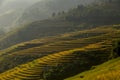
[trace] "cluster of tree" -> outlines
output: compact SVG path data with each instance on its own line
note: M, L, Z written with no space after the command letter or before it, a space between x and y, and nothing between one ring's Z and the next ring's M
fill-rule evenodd
M75 8L69 11L62 16L68 21L81 24L82 23L93 24L98 25L102 25L115 24L119 24L120 22L120 0L103 0L102 2L94 3L90 5L78 5L77 8Z
M60 12L56 13L54 12L52 13L52 17L63 16L65 13L65 11Z
M95 50L86 52L76 51L72 53L75 55L73 59L72 58L70 63L58 64L57 65L53 67L49 67L49 66L45 68L45 70L43 72L43 79L46 80L63 80L68 77L75 75L86 70L88 70L92 68L92 66L93 66L103 63L103 62L108 60L107 56L110 54L105 50L101 50L97 51L98 50ZM85 75L82 76L82 77L83 78Z
M0 36L4 35L5 33L6 32L2 29L0 29Z
M120 40L117 40L113 46L112 53L111 51L111 56L109 57L114 58L120 56Z
M119 57L120 55L120 41L118 41L116 47L115 46L115 51Z

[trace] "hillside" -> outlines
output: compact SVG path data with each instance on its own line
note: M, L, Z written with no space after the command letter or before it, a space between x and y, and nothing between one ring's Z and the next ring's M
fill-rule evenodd
M9 47L18 43L28 41L34 39L40 38L43 37L52 36L60 34L69 32L74 31L77 27L76 28L72 26L72 24L66 21L60 20L57 21L53 20L46 20L42 21L37 21L29 24L23 25L22 24L21 28L16 29L6 35L2 38L0 40L0 49L3 49Z
M22 43L19 44L11 47L2 51L1 50L0 59L0 66L1 64L0 72L3 72L8 70L17 66L34 60L40 58L40 59L47 56L56 54L63 51L68 51L69 54L69 50L72 51L76 50L75 52L79 50L79 48L81 48L83 49L83 53L84 53L89 56L88 53L92 53L93 55L93 56L91 56L96 59L97 58L99 59L98 60L94 65L95 65L103 62L109 59L111 54L111 49L109 49L112 45L112 40L119 39L120 35L119 25L115 25L111 26L110 25L108 26L103 26L96 28L95 28L88 30L77 31L64 34L60 35L61 36L48 37L40 39L37 39L30 41ZM87 47L87 49L91 51L86 52L84 49L84 46L88 46ZM94 56L98 50L99 53L100 51L100 55L96 55L95 57ZM71 74L64 76L64 78L65 78L70 75ZM72 75L77 73L79 72L73 72ZM102 48L106 50L104 51L100 50L102 49ZM93 64L92 63L90 67L93 65ZM102 56L101 54L102 52L103 54ZM80 55L81 57L83 56L81 55ZM87 58L86 56L85 60ZM74 59L72 58L71 58L72 60ZM78 47L78 50L75 49L77 49ZM68 54L67 56L69 57ZM75 56L70 56L73 57ZM89 62L88 64L90 65ZM69 59L68 57L67 59ZM76 65L78 65L77 63ZM97 48L99 49L96 49ZM93 53L92 52L93 50ZM87 67L86 68L87 70ZM85 48L86 49L86 47Z
M37 80L41 79L50 80L61 80L72 74L76 73L76 71L78 71L80 72L85 70L88 69L94 65L99 64L109 59L107 58L110 54L108 52L104 52L109 48L107 47L111 45L110 44L109 42L102 42L103 43L99 42L101 43L92 44L88 46L86 46L82 48L78 48L71 50L61 52L57 53L49 54L49 55L38 59L26 64L21 65L15 68L1 74L0 75L0 79L2 80L13 79L24 80L22 79L31 80ZM78 70L79 67L81 67L82 68ZM92 58L93 60L90 59ZM95 61L97 60L98 62ZM72 68L72 72L71 70ZM70 65L71 64L73 65ZM88 65L90 66L87 66ZM55 74L57 75L54 75Z
M119 66L120 62L120 58L116 58L118 59L114 59L104 63L98 66L95 66L95 69L92 69L88 71L86 71L75 76L70 78L64 80L92 80L90 79L95 80L119 80L120 78L120 73L119 75L120 69L120 64Z

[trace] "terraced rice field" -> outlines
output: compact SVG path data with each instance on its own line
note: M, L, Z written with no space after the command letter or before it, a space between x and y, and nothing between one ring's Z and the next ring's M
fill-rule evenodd
M80 48L72 50L62 52L51 54L47 56L45 56L43 57L28 63L29 64L24 64L8 71L4 73L0 74L0 80L39 80L43 78L43 74L42 76L44 70L47 68L54 66L58 66L56 65L61 64L70 63L71 61L76 59L77 54L73 53L75 51L85 51L93 49L98 49L103 47L101 46L105 46L101 44L103 43L98 43L96 44L90 45L83 48Z

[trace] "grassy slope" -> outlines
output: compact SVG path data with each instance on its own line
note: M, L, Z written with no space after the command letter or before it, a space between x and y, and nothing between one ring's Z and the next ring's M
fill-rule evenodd
M3 50L0 55L0 65L2 65L0 69L0 72L2 72L12 68L16 66L33 60L44 56L50 54L58 52L60 52L73 49L75 48L79 48L91 44L107 40L111 40L115 38L119 38L120 37L120 33L119 29L116 28L119 28L119 25L116 26L102 27L89 30L80 31L67 34L63 34L63 35L57 37L55 36L56 37L51 37L40 39L32 40L32 41L19 44L7 49ZM32 46L28 46L28 44L32 44ZM9 67L5 67L7 66L9 65ZM35 44L40 44L38 45ZM21 47L22 44L22 49ZM94 36L93 34L94 32Z
M100 65L95 67L95 69L87 71L86 71L75 76L71 77L67 79L64 80L119 80L120 78L120 64L119 66L120 62L120 58L116 58L118 59L114 59L104 63ZM83 75L83 78L80 78L80 75L82 77Z

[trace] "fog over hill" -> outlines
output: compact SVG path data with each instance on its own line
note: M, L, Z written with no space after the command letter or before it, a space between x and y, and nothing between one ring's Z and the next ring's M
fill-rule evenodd
M38 20L40 20L50 18L53 12L58 13L58 12L67 11L70 9L75 8L77 5L82 4L88 4L96 0L42 0L40 1L35 4L34 4L30 7L25 10L21 18L20 18L18 22L22 23L31 22Z
M52 12L56 12L64 10L67 10L77 6L79 4L85 4L95 1L93 0L0 0L0 29L8 30L12 28L11 27L15 26L16 28L16 23L18 27L18 24L29 22L35 21L36 20L40 20L48 18L50 16Z

